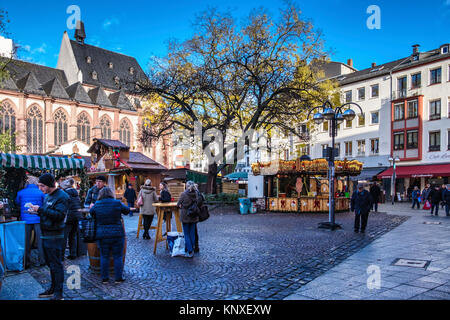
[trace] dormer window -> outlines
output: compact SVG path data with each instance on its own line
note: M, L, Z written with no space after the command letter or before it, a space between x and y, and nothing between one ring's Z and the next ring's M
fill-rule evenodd
M86 57L86 62L89 64L91 64L92 60L93 59L89 56Z
M97 72L95 71L93 71L92 74L92 79L94 80L98 80Z
M114 79L115 84L118 85L119 85L119 82L120 80L118 76L115 76Z
M113 69L113 64L114 63L110 62L108 64L109 69Z
M441 54L445 54L449 53L449 45L445 45L441 47Z
M129 72L132 76L134 73L134 68L132 67L129 68Z

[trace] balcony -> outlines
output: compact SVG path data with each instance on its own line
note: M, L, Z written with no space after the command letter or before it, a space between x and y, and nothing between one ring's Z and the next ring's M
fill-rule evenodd
M421 88L413 88L409 89L405 89L394 91L392 93L392 100L403 99L417 96L422 95L422 91Z

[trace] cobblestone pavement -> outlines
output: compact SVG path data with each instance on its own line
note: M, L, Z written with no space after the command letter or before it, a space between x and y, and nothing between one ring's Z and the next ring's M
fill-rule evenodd
M411 217L408 221L392 231L380 237L367 246L324 274L299 289L293 294L288 296L287 300L398 300L408 299L417 300L450 300L450 217L446 217L444 212L440 211L440 216L431 216L428 211L411 209L409 204L395 204L395 208L390 205L381 205L381 210L396 208L395 213ZM403 266L393 265L399 258L421 260L425 262L423 266L411 265ZM377 277L373 272L378 270ZM371 281L379 279L379 283ZM366 270L370 265L372 270Z
M69 290L65 284L64 293L65 299L71 300L122 299L179 299L183 300L196 299L282 299L292 294L298 289L333 267L377 238L404 222L408 217L375 213L370 215L368 227L365 235L353 233L353 213L338 213L335 220L343 226L343 230L331 231L316 228L319 222L328 221L328 214L264 214L242 215L222 208L222 212L214 211L208 221L199 224L200 252L193 259L181 258L172 258L162 242L158 245L157 254L153 256L154 230L151 240L136 239L136 231L137 217L125 217L128 243L124 275L127 280L123 283L102 285L99 275L90 271L88 257L82 257L74 261L65 260L65 268L73 264L80 265L82 277L81 289ZM45 289L49 284L50 277L47 267L35 268L28 271Z

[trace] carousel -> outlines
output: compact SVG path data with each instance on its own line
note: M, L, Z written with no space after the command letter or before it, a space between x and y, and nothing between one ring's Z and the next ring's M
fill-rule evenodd
M252 171L255 176L260 175L264 176L264 194L267 200L266 208L270 211L285 212L329 212L329 206L328 165L327 160L323 159L305 160L300 159L294 160L275 160L263 163L259 162L252 164ZM343 159L335 162L335 211L348 211L350 204L350 184L349 177L359 175L363 165L360 161Z

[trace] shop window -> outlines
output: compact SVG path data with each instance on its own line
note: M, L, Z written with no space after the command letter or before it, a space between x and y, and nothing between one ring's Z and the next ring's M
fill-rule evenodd
M394 150L403 150L404 148L404 133L395 133L394 136Z

